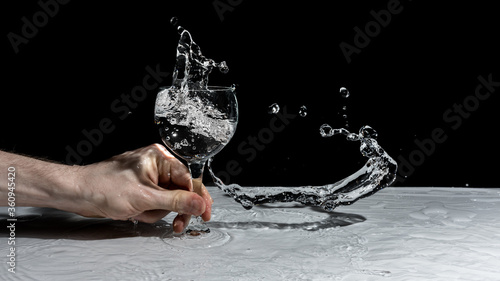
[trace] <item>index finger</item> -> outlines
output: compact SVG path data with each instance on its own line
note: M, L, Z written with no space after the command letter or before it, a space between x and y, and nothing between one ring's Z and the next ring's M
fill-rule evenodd
M164 188L171 189L182 189L190 191L193 191L193 186L191 180L191 176L188 168L165 148L165 147L159 144L154 145L157 147L159 152L157 161L158 177L158 185Z

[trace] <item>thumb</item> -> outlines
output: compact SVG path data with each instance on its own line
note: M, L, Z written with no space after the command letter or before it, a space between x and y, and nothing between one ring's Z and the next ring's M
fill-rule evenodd
M200 196L196 193L184 190L177 189L173 190L159 189L155 190L152 209L159 209L177 212L177 213L182 214L187 214L197 216L201 215L205 212L206 206L205 200Z

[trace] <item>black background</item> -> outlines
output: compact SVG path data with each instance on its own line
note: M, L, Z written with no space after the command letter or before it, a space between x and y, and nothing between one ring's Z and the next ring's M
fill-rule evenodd
M461 124L445 120L443 113L473 96L480 76L500 82L498 10L489 2L439 3L432 1L400 1L400 13L392 15L390 22L373 36L367 46L351 56L349 64L339 46L343 42L354 46L355 27L362 29L374 19L370 12L385 9L391 1L281 1L277 3L269 1L214 1L77 1L60 4L58 12L15 52L8 33L22 35L23 17L33 22L33 15L42 10L37 1L11 1L2 3L3 53L3 88L0 103L0 149L66 162L68 146L74 149L86 139L81 130L97 129L101 120L108 117L115 127L82 160L86 164L105 159L119 153L161 141L152 119L156 91L152 91L125 117L111 110L111 104L123 94L129 95L134 86L142 85L146 65L171 73L175 62L175 50L179 36L168 22L175 15L180 24L189 30L205 55L217 61L226 60L231 72L225 75L214 73L210 79L212 85L238 85L240 120L235 137L214 160L214 171L225 171L227 163L238 164L236 173L226 179L243 185L317 185L333 182L354 172L364 161L358 151L359 145L340 138L321 138L318 127L325 122L337 128L343 126L341 106L347 105L350 127L354 132L362 125L369 124L379 132L379 143L399 162L413 158L413 167L401 173L409 176L397 182L397 186L447 186L498 187L497 172L499 155L498 142L498 109L500 88L479 104ZM308 116L293 118L283 131L267 135L269 142L250 160L250 154L238 152L238 147L249 148L248 138L267 132L274 115L267 114L268 106L276 102L290 114L297 114L300 106L308 107ZM443 129L448 138L427 155L420 153L415 141L428 139L435 128ZM347 87L352 94L346 101L338 93L341 86ZM160 85L165 87L171 83L170 74Z

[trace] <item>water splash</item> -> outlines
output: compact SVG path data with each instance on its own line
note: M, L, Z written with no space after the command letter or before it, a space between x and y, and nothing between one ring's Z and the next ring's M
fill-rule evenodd
M306 117L307 115L307 107L304 105L302 105L299 109L299 115L302 117Z
M346 89L348 88L342 87L339 90L339 92L342 96L344 98L348 98L350 96L350 92Z
M190 33L181 26L178 26L178 18L172 18L170 22L176 27L180 37L177 47L176 62L173 77L172 86L167 88L161 88L157 96L155 104L155 122L158 126L163 141L169 150L181 158L187 161L191 175L195 178L202 174L203 166L207 159L218 153L230 140L235 132L238 119L238 109L233 87L208 87L208 77L214 68L218 68L220 72L226 73L230 70L225 62L217 63L203 55L199 46L194 42ZM198 217L189 224L185 233L178 235L171 230L162 237L165 243L176 246L192 248L200 248L222 245L230 240L230 236L220 231L212 231L200 222L202 218ZM185 239L189 240L193 237L197 237L196 242L190 241L184 245Z
M268 107L268 113L271 114L277 114L279 112L280 108L278 104L276 103L274 103Z
M186 89L208 89L208 76L216 66L222 73L227 73L229 69L225 61L218 63L211 59L207 58L203 55L199 46L194 42L190 33L181 26L177 26L180 33L180 39L177 48L176 64L173 75L173 87L185 90Z
M218 178L212 170L211 166L212 158L208 162L208 170L212 177L215 184L223 191L231 196L245 208L249 209L258 204L278 202L297 202L307 205L319 206L328 211L332 211L338 206L351 204L360 199L368 196L383 188L392 184L396 180L397 166L396 161L388 155L375 139L378 135L376 131L369 126L363 126L358 133L351 133L346 128L334 129L329 124L323 124L320 128L320 133L322 137L331 137L337 135L344 135L348 141L360 141L360 153L368 159L362 168L353 174L335 183L321 186L279 187L242 187L236 184L232 184L226 185Z
M349 128L349 122L348 118L347 105L346 105L348 98L350 95L350 93L348 89L344 87L342 87L339 89L339 93L340 93L342 98L343 98L342 106L342 110L339 113L344 121L344 126L345 128Z
M237 112L226 110L231 107L227 103L236 103L235 97L229 100L220 99L221 94L232 95L235 87L208 87L208 77L214 68L218 68L223 73L227 73L229 69L225 61L217 63L213 60L205 57L202 53L200 47L194 42L190 33L181 26L177 26L178 18L172 18L171 23L180 31L180 38L177 46L176 61L171 87L162 88L157 95L155 106L155 122L158 126L162 139L167 146L174 149L174 153L188 160L193 160L201 161L206 157L214 155L226 145L232 137L236 129L237 119Z

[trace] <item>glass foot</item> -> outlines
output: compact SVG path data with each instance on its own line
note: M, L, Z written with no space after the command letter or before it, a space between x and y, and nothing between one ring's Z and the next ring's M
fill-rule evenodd
M180 234L174 233L172 229L168 231L161 237L163 242L169 245L177 248L194 249L199 249L219 247L224 245L230 242L232 238L228 233L221 231L217 229L207 230L209 231L202 231L188 230Z

